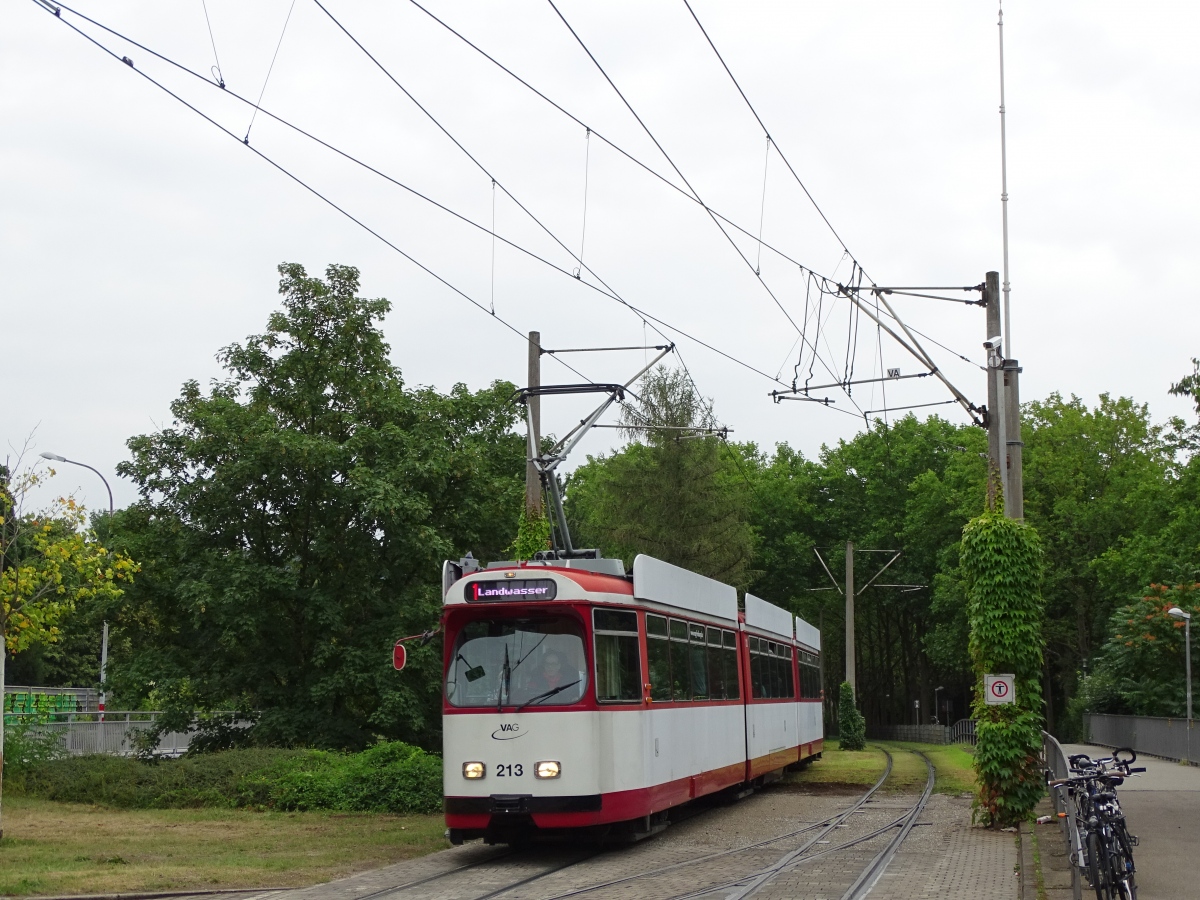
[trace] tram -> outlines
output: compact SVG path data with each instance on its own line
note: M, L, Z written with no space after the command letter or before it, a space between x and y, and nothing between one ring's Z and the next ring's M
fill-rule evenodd
M620 560L602 558L597 551L572 551L568 559L548 550L543 559L482 565L470 558L445 563L443 574L444 691L443 698L445 816L451 843L482 837L489 842L511 842L539 834L569 832L640 837L662 830L670 809L714 792L748 790L779 777L784 769L821 755L823 743L820 635L816 628L769 602L747 594L740 609L736 588L648 556L637 556L629 574Z

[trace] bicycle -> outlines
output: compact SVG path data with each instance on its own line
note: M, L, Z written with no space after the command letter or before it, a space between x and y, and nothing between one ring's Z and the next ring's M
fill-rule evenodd
M1136 900L1137 894L1133 849L1138 843L1137 838L1129 833L1124 815L1117 800L1116 789L1126 778L1146 771L1144 767L1132 768L1137 753L1129 748L1120 748L1110 757L1093 759L1084 754L1073 755L1068 760L1071 770L1080 774L1048 782L1051 789L1066 789L1074 808L1074 817L1079 837L1075 862L1082 869L1099 900Z

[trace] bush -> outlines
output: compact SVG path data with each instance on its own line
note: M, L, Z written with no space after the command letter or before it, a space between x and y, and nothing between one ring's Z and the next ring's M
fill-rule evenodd
M108 756L85 756L45 761L24 774L23 792L50 800L87 803L124 808L239 807L263 809L365 811L407 814L435 812L441 808L442 784L442 759L401 742L380 743L361 754L348 754L313 750L241 749L151 761Z
M841 750L864 750L866 745L865 734L865 721L855 704L853 689L848 682L843 682L839 689L839 745Z
M37 731L35 722L25 721L5 725L5 741L3 761L3 778L12 790L20 791L28 775L46 764L65 756L60 734Z

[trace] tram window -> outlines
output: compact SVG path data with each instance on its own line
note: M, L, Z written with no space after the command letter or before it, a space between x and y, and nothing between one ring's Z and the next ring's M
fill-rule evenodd
M690 648L688 644L688 632L687 623L681 620L670 619L670 639L672 699L676 701L691 701L690 666Z
M588 681L582 624L568 616L547 616L534 619L496 616L469 621L460 631L455 642L453 658L446 672L445 690L448 701L456 707L517 706L529 704L541 706L573 705L583 697Z
M637 614L631 611L596 609L593 613L595 649L596 681L597 701L602 702L628 702L641 700L640 686L641 682L640 655L637 632Z
M693 699L699 700L709 699L709 691L705 636L705 626L689 623L689 633L690 653L689 651L691 692Z
M637 613L627 610L595 609L594 614L594 627L596 631L637 632Z
M668 620L664 617L647 614L646 619L649 674L652 700L659 702L670 701L672 697L671 684L671 671L668 636Z
M768 680L765 675L766 660L761 651L761 640L752 636L749 641L752 697L756 699L769 697Z
M820 697L821 687L821 681L819 663L819 657L814 654L801 650L799 656L801 683L801 697L815 699Z
M723 634L724 649L722 654L725 658L724 671L725 696L729 699L740 699L740 686L738 678L738 669L735 633L726 631Z
M766 659L769 676L769 687L766 696L773 698L782 697L781 661L778 656L778 646L773 642L764 642L766 651L769 655Z
M728 695L725 683L724 664L725 653L722 646L722 633L720 629L707 628L707 659L710 694L710 699L726 699Z
M791 699L796 698L793 658L793 648L784 645L780 645L780 650L783 655L782 663L783 685L784 690L781 696Z

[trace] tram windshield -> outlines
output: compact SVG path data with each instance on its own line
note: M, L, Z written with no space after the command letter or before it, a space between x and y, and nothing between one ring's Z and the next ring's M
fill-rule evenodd
M471 621L462 628L455 643L454 654L446 673L446 697L456 707L506 707L559 706L574 704L583 697L587 684L587 665L584 650L584 637L581 623L565 615L534 618L488 618Z

